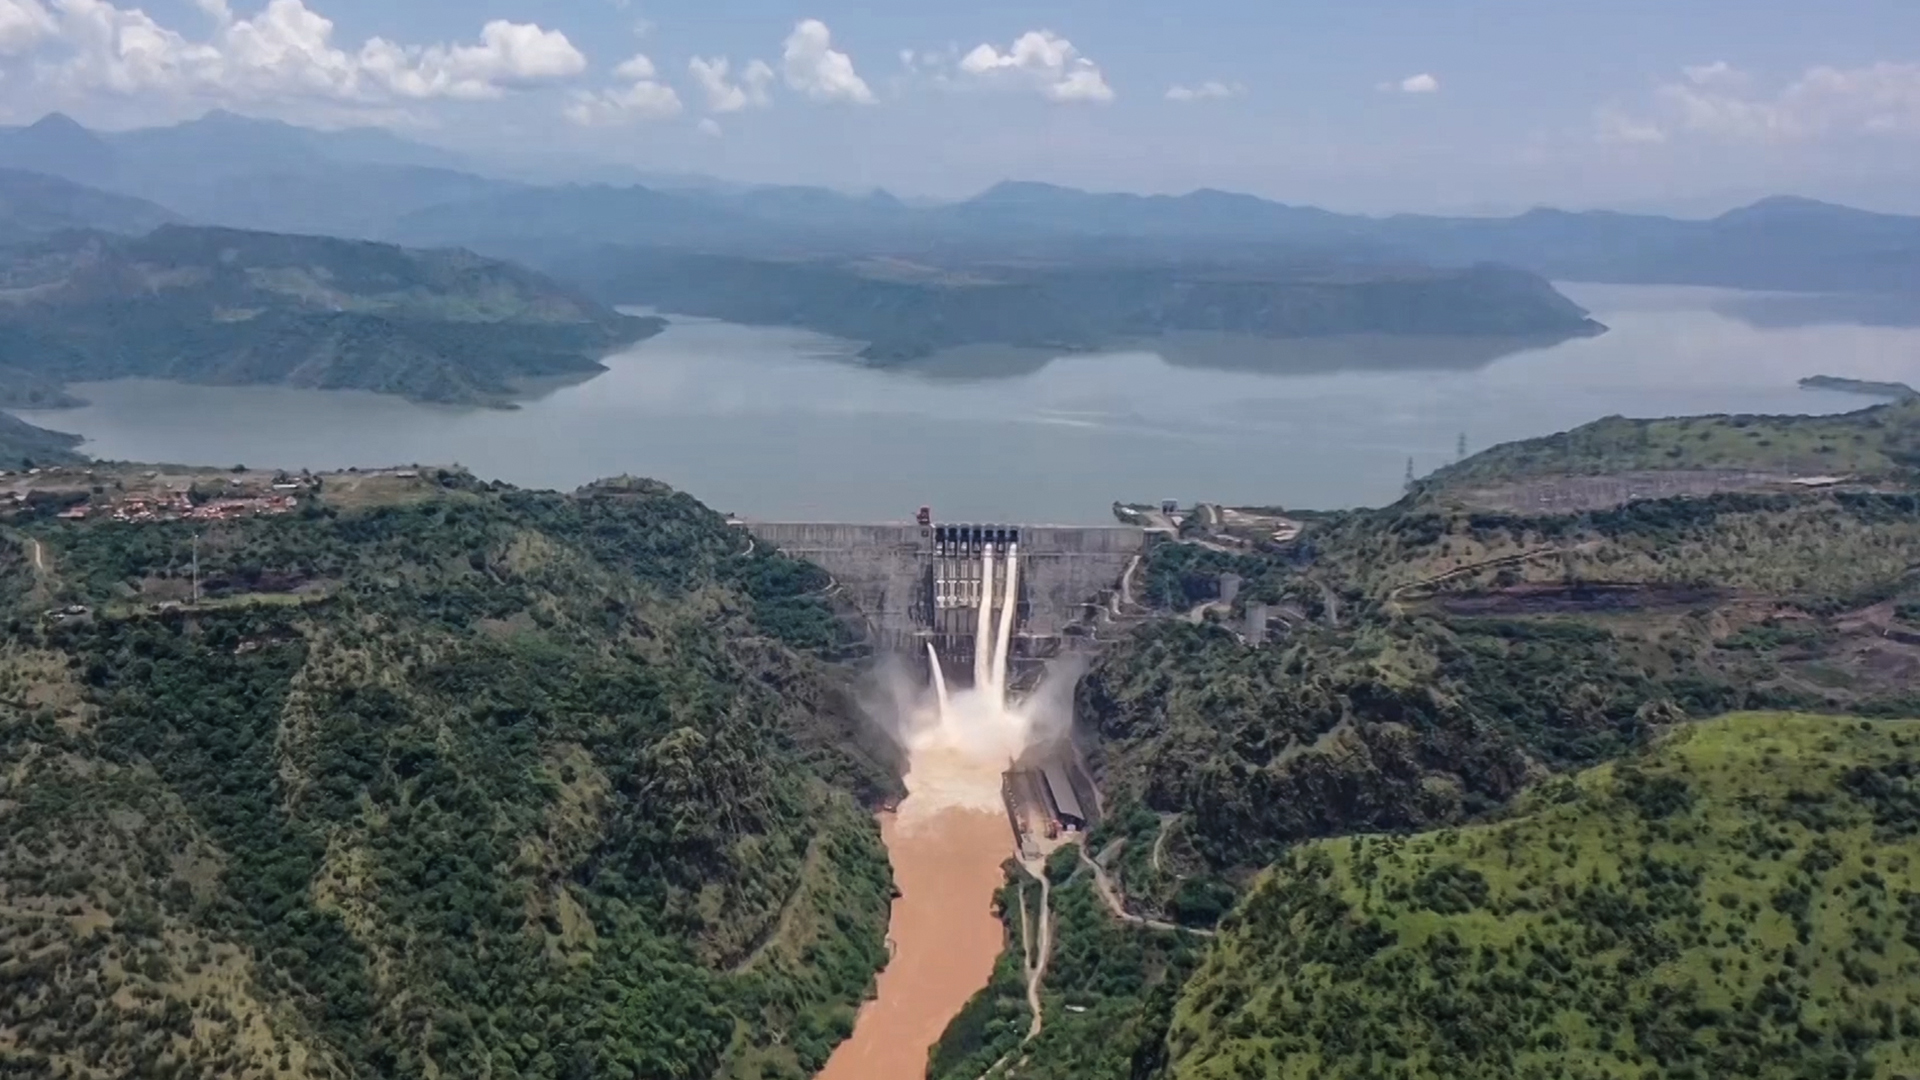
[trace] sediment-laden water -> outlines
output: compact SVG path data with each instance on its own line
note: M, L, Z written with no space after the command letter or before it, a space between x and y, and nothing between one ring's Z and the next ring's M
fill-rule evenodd
M1001 794L1002 771L1029 746L1057 735L1068 721L1064 697L1043 692L1015 702L1008 693L1009 648L1021 566L1016 548L982 553L976 657L972 685L949 687L937 654L931 654L932 686L898 688L881 721L893 729L908 753L907 798L880 822L900 894L892 907L889 930L892 958L878 981L877 996L861 1010L852 1038L836 1050L821 1080L904 1080L925 1075L928 1052L966 1002L986 985L1004 942L1003 928L991 904L1005 877L1003 865L1015 855L1015 840Z
M1010 829L1004 812L957 806L926 814L912 813L903 803L903 815L884 815L881 825L900 895L894 902L888 931L893 957L879 978L876 997L861 1009L852 1037L837 1049L819 1080L910 1080L925 1075L929 1051L966 1002L986 984L1003 945L1003 927L991 908L993 895L1004 879L1002 865L1014 852Z

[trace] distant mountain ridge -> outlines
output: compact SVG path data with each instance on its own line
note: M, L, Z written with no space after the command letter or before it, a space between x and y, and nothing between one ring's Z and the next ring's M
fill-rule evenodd
M445 202L477 199L519 187L513 182L475 175L467 158L375 128L322 131L215 110L198 119L171 126L106 133L93 132L58 112L25 127L0 128L0 167L33 171L156 202L186 219L200 223L261 230L378 238L393 220L414 210Z
M0 245L73 229L92 229L137 235L178 219L171 211L145 200L108 193L55 176L0 167Z
M1540 209L1507 218L1347 215L1213 190L1178 196L1097 194L1033 183L1007 183L962 202L916 208L887 196L853 196L816 189L769 188L745 191L672 191L602 185L587 189L524 188L470 202L436 205L395 220L389 236L410 243L463 244L514 255L573 242L661 245L736 255L900 255L950 265L997 257L1092 263L1192 261L1262 265L1308 253L1349 260L1462 267L1491 262L1519 267L1552 279L1628 284L1698 285L1750 290L1920 294L1920 218L1882 214L1792 197L1771 198L1706 220Z
M607 243L675 247L716 254L810 258L885 255L944 265L1010 258L1093 263L1192 261L1264 265L1310 253L1357 262L1424 263L1456 267L1502 262L1557 280L1716 286L1736 289L1920 295L1920 218L1876 213L1784 195L1701 220L1615 212L1538 209L1510 217L1345 214L1208 188L1176 196L1092 192L1031 181L1006 181L962 202L912 205L883 191L857 195L822 188L742 184L691 177L654 177L647 183L538 186L484 174L487 164L378 129L319 131L217 111L173 127L98 134L57 113L26 127L0 129L0 167L35 171L151 200L191 221L273 231L327 234L427 245L465 246L518 258Z

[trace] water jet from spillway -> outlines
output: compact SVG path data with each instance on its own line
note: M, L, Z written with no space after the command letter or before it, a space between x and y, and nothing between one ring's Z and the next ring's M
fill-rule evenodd
M929 645L931 696L923 692L900 701L899 736L909 764L904 782L910 796L901 805L902 823L952 807L998 813L1003 806L1001 786L1003 772L1030 747L1065 732L1067 717L1055 695L1042 695L1015 702L1010 686L1014 624L1019 616L1020 561L1017 544L1002 552L986 551L981 557L972 686L955 687L948 683L939 654Z
M894 954L878 979L877 997L861 1010L851 1038L836 1050L819 1080L893 1080L925 1073L928 1052L974 993L987 984L1002 946L1002 926L991 901L1004 880L1002 865L1016 850L1002 794L1002 773L1033 745L1054 740L1067 730L1076 666L1060 672L1018 703L1010 699L1010 665L1020 577L1017 549L1006 549L996 619L994 551L982 554L973 686L950 687L937 650L929 642L930 688L912 684L901 664L894 664L884 685L892 700L872 711L886 721L906 752L905 797L895 814L881 820L899 894L890 914L889 935Z

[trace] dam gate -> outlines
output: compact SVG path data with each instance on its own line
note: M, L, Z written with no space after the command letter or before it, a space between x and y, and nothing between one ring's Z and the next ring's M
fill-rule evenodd
M976 651L991 644L976 641L982 604L997 615L1006 606L1006 569L1009 557L1019 563L1010 662L1013 682L1050 658L1096 645L1100 615L1144 551L1146 532L1131 526L1025 526L994 524L881 524L778 522L747 522L742 524L756 539L825 568L843 594L863 613L877 649L890 650L921 664L931 643L949 677L960 683L971 678Z

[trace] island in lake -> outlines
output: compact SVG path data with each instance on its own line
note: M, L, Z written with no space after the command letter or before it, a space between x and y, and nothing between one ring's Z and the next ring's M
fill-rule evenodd
M1905 383L1886 381L1875 381L1822 375L1800 379L1799 385L1804 389L1829 390L1853 393L1899 401L1919 397L1920 392Z

